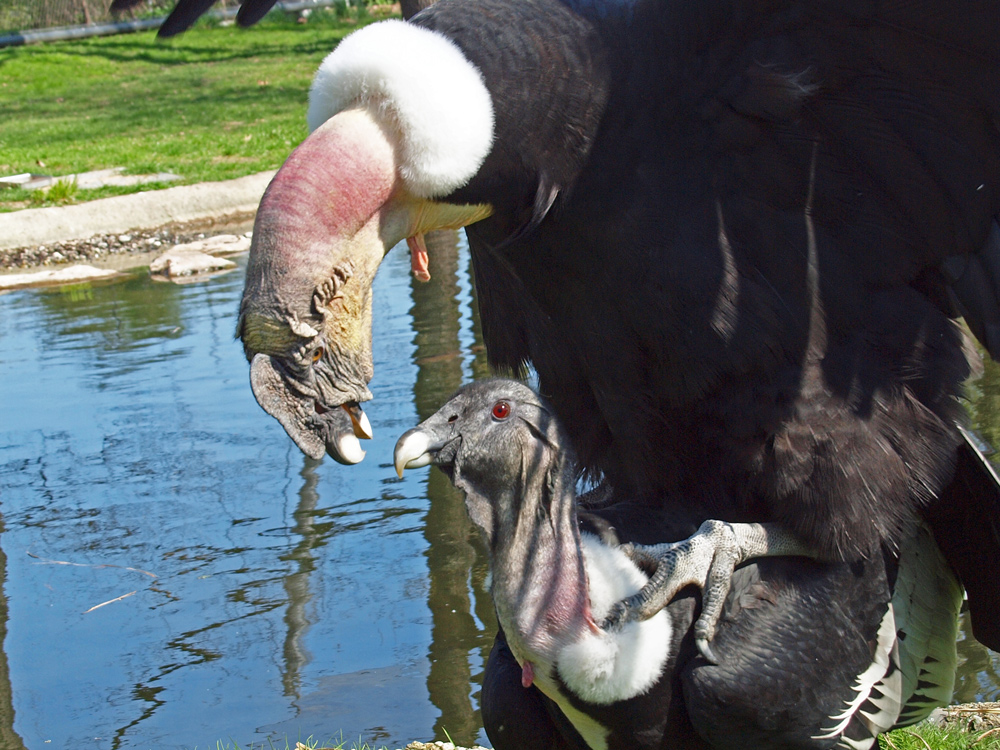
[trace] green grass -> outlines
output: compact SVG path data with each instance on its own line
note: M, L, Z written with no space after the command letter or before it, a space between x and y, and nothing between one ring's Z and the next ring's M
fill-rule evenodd
M244 746L232 741L227 742L220 740L207 750L296 750L300 747L308 748L308 750L389 750L384 746L375 746L360 742L348 744L342 737L321 742L316 741L311 736L303 740L296 741L286 740L276 744L270 741L259 743L254 743Z
M910 729L894 731L879 737L880 750L943 750L1000 750L1000 733L990 734L986 732L967 733L954 730L944 730L930 725L920 725Z
M1000 750L1000 733L990 734L985 732L967 733L954 730L946 730L927 725L921 725L911 729L897 730L879 738L879 746L881 750ZM333 739L323 742L317 742L311 737L302 741L303 745L313 750L388 750L383 746L373 746L366 743L358 742L349 744L341 738ZM212 750L295 750L295 742L288 741L278 744L266 743L247 746L219 741Z
M204 22L179 37L161 41L151 32L0 49L0 176L32 171L56 176L120 166L135 174L171 171L184 177L184 183L229 179L277 167L306 135L305 112L308 87L319 63L344 35L369 19L363 9L346 18L344 12L314 12L306 24L297 24L276 13L252 29L220 28ZM9 189L0 191L0 211L32 206L31 191ZM149 188L78 190L72 198L85 200Z

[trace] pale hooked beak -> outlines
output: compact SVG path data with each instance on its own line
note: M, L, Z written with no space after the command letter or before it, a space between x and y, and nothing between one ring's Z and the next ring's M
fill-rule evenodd
M359 463L363 460L366 454L365 450L361 449L359 441L354 435L347 433L339 433L332 439L336 450L336 454L328 450L326 453L339 462L346 465L351 465Z
M419 468L430 464L432 460L432 455L430 451L431 443L426 433L418 428L414 428L401 436L397 442L394 451L394 465L398 476L402 478L405 469Z

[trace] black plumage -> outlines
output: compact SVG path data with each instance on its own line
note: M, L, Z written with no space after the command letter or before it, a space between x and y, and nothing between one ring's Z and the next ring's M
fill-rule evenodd
M404 177L415 119L401 114L393 94L374 85L339 103L282 170L261 205L239 328L252 369L255 392L304 450L360 461L338 448L351 425L335 406L366 400L371 368L365 300L374 255L436 226L467 226L486 343L493 364L515 370L530 362L570 436L583 470L605 481L613 497L645 516L683 517L685 536L707 518L781 523L825 561L860 561L899 544L905 529L925 517L968 588L976 636L1000 648L1000 587L986 579L978 561L996 559L1000 544L997 527L980 528L972 554L960 553L964 528L1000 515L1000 494L959 432L961 385L972 369L958 315L997 356L1000 179L1000 6L991 0L938 1L642 0L443 0L412 20L453 43L482 79L492 105L488 153L446 188L415 191ZM380 124L344 152L331 146L358 111ZM385 195L342 182L378 172L394 186ZM386 137L396 162L376 165L374 142ZM456 100L452 109L426 113L442 126L470 104ZM357 206L358 216L315 219L346 203ZM367 172L358 171L342 153L372 155ZM369 33L378 60L397 49ZM357 234L374 215L386 235ZM325 294L330 283L351 305Z
M626 522L611 528L601 510L576 513L572 452L551 408L525 385L498 379L465 386L434 415L398 440L396 468L431 463L441 467L464 493L471 518L485 531L491 558L491 587L502 628L487 666L482 697L483 720L494 747L503 750L570 747L643 748L867 748L878 733L898 724L912 723L949 698L955 665L955 620L962 592L924 528L909 531L900 560L888 555L849 565L777 557L737 569L715 646L721 657L718 665L708 664L695 653L691 632L697 601L689 592L670 603L661 616L670 625L645 642L595 632L600 610L614 594L602 590L615 576L624 576L602 545L675 534L667 520ZM641 672L640 664L663 662L652 682L637 687L603 664L603 638L616 645L614 661L628 664L627 673ZM569 650L578 647L602 668L581 678Z
M938 499L953 478L961 385L969 370L961 333L949 317L960 311L988 346L999 299L991 272L1000 257L995 241L1000 175L1000 59L998 6L991 3L964 4L961 9L926 3L771 3L766 10L739 3L630 3L611 6L483 0L479 13L501 21L506 34L493 44L478 15L443 5L417 20L455 40L483 74L495 103L497 143L480 172L447 201L501 205L493 217L468 228L488 350L495 364L514 369L530 361L573 438L583 465L608 481L617 493L662 508L696 508L696 517L780 521L808 542L823 559L858 559L898 540L899 530ZM545 46L550 77L523 95L517 65L530 54L496 54L520 46ZM995 588L972 600L976 633L996 648L999 604ZM579 140L572 151L535 121L551 112L578 112L564 127ZM969 514L994 519L999 508L994 487ZM561 192L543 222L531 214L553 184ZM995 531L980 535L980 555L998 549ZM542 43L534 25L541 18L558 31ZM949 503L969 502L972 497L951 493Z
M169 38L185 31L203 14L215 4L216 0L178 0L174 7L158 31L158 37ZM257 23L276 4L277 0L243 0L237 13L237 24L247 27ZM143 0L111 0L110 11L121 11L130 9L140 4Z

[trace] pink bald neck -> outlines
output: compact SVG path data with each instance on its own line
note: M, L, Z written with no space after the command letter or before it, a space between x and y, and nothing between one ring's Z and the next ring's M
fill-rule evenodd
M255 234L266 234L271 238L269 244L282 255L293 251L295 265L301 268L323 268L329 265L328 251L333 241L351 237L375 216L392 195L396 184L395 160L392 146L383 131L368 117L359 111L349 111L332 118L310 135L290 156L278 172L265 193L258 212Z

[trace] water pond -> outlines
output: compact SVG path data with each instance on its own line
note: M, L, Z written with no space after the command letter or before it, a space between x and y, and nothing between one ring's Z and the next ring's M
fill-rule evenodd
M412 282L406 252L391 252L375 283L375 401L367 410L375 433L366 462L350 469L305 458L251 396L242 350L233 335L243 269L186 286L155 282L142 269L115 283L20 291L0 296L0 577L4 586L0 604L0 748L214 748L219 740L245 747L300 738L360 740L398 748L412 739L486 743L478 711L479 684L496 625L485 588L485 552L458 496L439 472L415 471L398 480L390 463L396 437L428 415L463 381L486 374L465 247L432 254L431 284ZM1000 699L997 657L963 636L958 701ZM989 438L1000 421L1000 379L992 369L975 390L974 405Z

